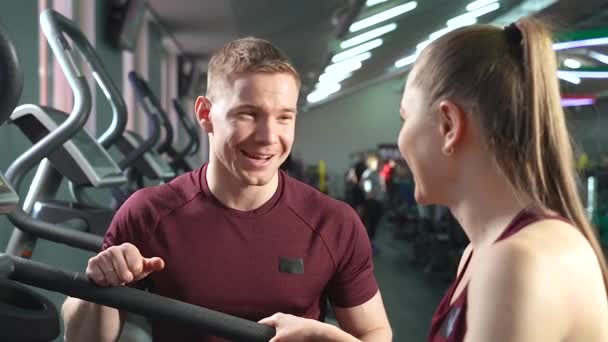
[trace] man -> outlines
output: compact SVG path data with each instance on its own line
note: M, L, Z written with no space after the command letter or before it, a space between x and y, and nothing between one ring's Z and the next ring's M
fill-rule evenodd
M337 319L344 331L337 329L325 337L330 341L333 334L348 334L365 341L391 341L391 332L373 271L369 242L363 226L352 209L287 176L278 169L289 154L293 145L300 77L283 54L265 40L245 38L228 43L212 57L209 64L207 96L196 98L195 110L199 124L208 133L210 144L209 163L164 185L144 189L134 194L117 213L106 235L102 252L89 260L86 273L94 282L104 287L145 281L152 292L252 320L259 320L279 312L316 320L324 319L326 297L333 303ZM66 341L114 341L119 337L124 315L116 310L69 297L62 310L66 328ZM168 322L151 321L154 341L224 341Z

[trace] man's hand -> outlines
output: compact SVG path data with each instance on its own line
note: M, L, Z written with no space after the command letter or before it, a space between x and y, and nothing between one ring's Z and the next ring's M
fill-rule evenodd
M117 286L141 280L153 272L162 270L164 267L164 262L160 257L144 258L136 247L129 243L125 243L119 246L113 246L101 252L93 258L89 259L86 274L94 283L100 286Z
M288 314L277 313L269 317L260 320L259 323L276 328L276 335L268 342L318 342L322 341L329 342L360 342L360 340L332 325L311 319L303 318Z

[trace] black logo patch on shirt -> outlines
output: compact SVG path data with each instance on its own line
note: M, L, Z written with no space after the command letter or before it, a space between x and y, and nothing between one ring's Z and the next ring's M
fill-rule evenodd
M279 257L279 272L283 273L298 274L304 274L304 262L302 258L295 258Z
M440 331L441 336L447 339L452 333L454 329L457 320L461 311L461 307L452 307L444 319Z

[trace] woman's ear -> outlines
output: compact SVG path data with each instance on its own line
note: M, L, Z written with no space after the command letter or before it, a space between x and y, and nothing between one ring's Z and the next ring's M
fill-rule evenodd
M462 140L465 128L466 114L459 105L450 100L442 100L439 104L440 120L440 124L439 128L441 136L444 138L444 145L442 148L443 153L450 156L455 150L457 146Z

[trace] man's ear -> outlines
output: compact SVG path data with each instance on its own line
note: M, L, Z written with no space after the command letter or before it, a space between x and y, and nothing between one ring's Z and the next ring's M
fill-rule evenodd
M439 130L444 139L444 145L442 149L445 154L451 154L456 148L463 138L465 128L466 114L458 104L450 100L443 100L439 103L440 121L440 125Z
M198 123L207 133L211 133L213 130L212 124L210 118L211 107L211 103L207 97L203 96L198 96L195 103L195 111Z

